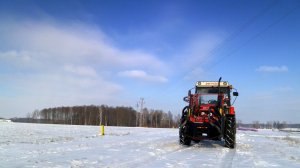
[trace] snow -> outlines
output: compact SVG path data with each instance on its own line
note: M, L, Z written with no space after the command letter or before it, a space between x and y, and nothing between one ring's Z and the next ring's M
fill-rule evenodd
M105 127L105 136L99 136L100 126L51 125L47 124L5 123L0 123L0 167L75 167L163 167L300 167L300 136L299 132L286 132L267 130L258 130L257 132L247 131L237 131L237 145L236 149L230 149L223 147L223 142L213 141L203 141L197 144L193 144L189 147L183 146L178 144L178 129L139 128L119 127Z
M13 122L10 120L4 119L0 119L0 122Z

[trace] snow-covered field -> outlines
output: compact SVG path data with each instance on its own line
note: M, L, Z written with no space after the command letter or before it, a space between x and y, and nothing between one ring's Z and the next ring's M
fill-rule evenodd
M237 131L237 149L230 149L223 147L223 142L209 141L204 141L189 147L182 146L178 144L178 129L131 128L125 127L105 127L106 136L99 136L99 127L92 126L57 125L39 124L9 123L0 123L0 167L135 167L238 167L300 167L300 134L267 130L260 130L256 132Z

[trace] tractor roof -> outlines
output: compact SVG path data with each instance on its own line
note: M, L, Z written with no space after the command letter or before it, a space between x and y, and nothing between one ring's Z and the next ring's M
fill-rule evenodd
M196 83L196 87L218 87L218 81L199 81L197 82ZM226 81L221 81L220 83L220 87L228 87L230 86L228 82Z

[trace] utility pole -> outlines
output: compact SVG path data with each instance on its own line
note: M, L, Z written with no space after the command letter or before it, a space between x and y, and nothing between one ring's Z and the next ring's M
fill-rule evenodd
M86 106L84 104L84 125L87 125L87 121L86 116L87 115L86 112Z
M168 114L169 126L170 129L171 127L171 116L169 114L171 113L169 109Z
M99 111L99 117L100 123L99 121L100 125L99 123L100 127L102 124L102 108L100 107L98 107Z
M71 126L73 123L73 109L74 108L70 107L69 108L71 115Z
M142 112L144 104L145 104L144 99L145 98L140 98L141 103L140 101L141 105L141 112Z
M143 122L144 118L142 117L144 117L143 114L143 107L145 103L144 98L140 98L140 108L141 106L140 111L140 126L144 125L143 124Z
M138 125L138 119L139 115L138 114L139 102L137 102L136 107L136 128Z

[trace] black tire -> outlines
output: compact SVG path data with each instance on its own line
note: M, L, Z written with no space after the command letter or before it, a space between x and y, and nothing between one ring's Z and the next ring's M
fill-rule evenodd
M188 147L191 143L191 139L187 136L188 131L186 130L189 129L185 126L181 126L179 130L179 140L180 144L187 145Z
M181 118L187 119L186 118L188 114L189 106L185 106L182 111L182 115Z
M221 130L220 125L219 123L212 124L212 127L209 128L209 132L208 134L210 139L213 140L220 141L222 136L221 134Z
M184 107L182 111L182 115L180 121L179 136L179 140L180 144L186 145L190 145L191 143L191 138L188 137L189 130L187 121L188 113L188 111L189 107L187 106L185 107Z
M225 141L225 147L231 148L235 148L236 142L236 125L235 116L227 116L225 122L225 133L224 137Z

